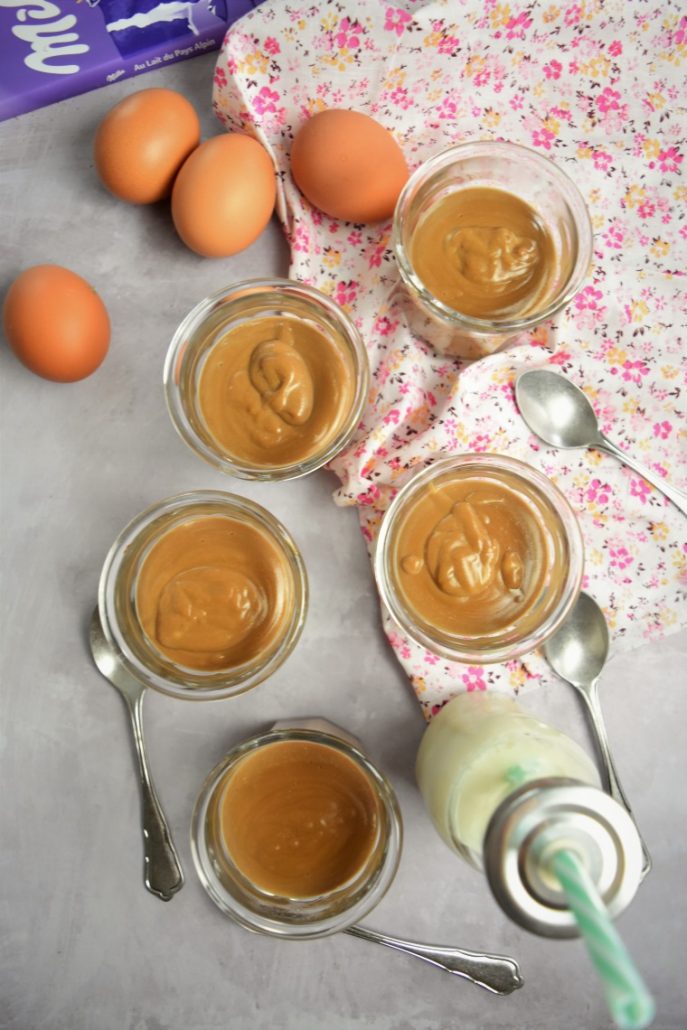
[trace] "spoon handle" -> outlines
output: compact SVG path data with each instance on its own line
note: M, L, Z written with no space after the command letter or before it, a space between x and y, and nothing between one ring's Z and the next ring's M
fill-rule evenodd
M465 979L495 994L508 995L524 984L517 962L509 957L496 955L477 953L456 948L428 945L392 937L362 926L355 925L348 928L345 932L364 940L380 944L405 953Z
M132 731L138 762L140 777L144 855L144 882L147 889L162 900L167 901L183 886L184 876L169 829L150 776L145 751L142 720L142 705L144 693L143 687L137 695L124 694L131 720Z
M606 729L597 691L597 679L590 686L589 690L580 690L580 694L585 700L591 719L592 726L607 778L609 794L624 807L635 823L640 839L643 855L643 862L641 874L642 880L652 868L652 859L646 844L638 828L629 802L624 792L612 758Z
M654 486L670 500L682 513L687 515L687 494L672 486L645 465L639 462L622 450L603 434L600 433L598 440L594 445L613 455L640 475Z

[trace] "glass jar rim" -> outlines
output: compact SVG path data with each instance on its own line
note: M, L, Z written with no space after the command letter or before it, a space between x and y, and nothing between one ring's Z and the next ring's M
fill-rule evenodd
M273 277L242 280L217 291L197 303L187 314L176 329L167 351L163 369L163 386L168 413L176 432L195 453L214 468L240 479L274 481L298 478L308 474L327 464L347 445L358 424L365 405L370 379L368 354L362 336L350 317L333 299L314 287L292 279ZM189 420L179 384L183 362L187 359L189 341L208 317L224 303L228 306L244 297L266 295L272 290L310 305L314 309L319 306L337 324L353 358L356 381L350 412L339 430L326 447L301 461L277 466L259 466L244 462L225 454L198 435Z
M574 180L552 160L529 147L507 141L485 140L454 144L433 155L416 168L405 184L398 198L394 212L391 244L401 276L407 287L415 291L431 311L445 321L478 335L505 334L514 335L528 330L550 319L570 303L586 277L593 253L593 230L587 205ZM463 314L447 305L429 291L415 272L409 257L403 237L403 219L408 205L423 182L440 168L480 150L485 150L517 160L526 160L546 170L574 203L575 207L569 206L575 220L578 238L578 251L572 271L564 287L544 309L521 318L483 319Z
M245 929L285 939L315 939L343 930L363 917L378 904L393 882L400 860L403 836L402 818L396 794L388 779L372 761L351 741L320 729L292 727L268 730L244 740L231 749L212 769L203 783L194 805L191 824L191 851L197 874L206 892L221 911ZM384 808L388 830L377 877L372 886L354 904L331 915L294 923L259 913L242 903L222 887L207 849L206 828L207 813L215 792L229 768L260 747L295 740L305 741L332 747L351 758L374 785L377 796Z
M437 459L414 472L394 497L383 517L375 545L374 560L374 573L382 604L401 631L429 652L456 662L493 664L522 656L538 647L555 632L570 612L580 591L584 567L584 544L577 518L563 493L541 472L520 459L488 452L470 452ZM452 646L436 638L417 624L399 597L388 571L388 551L392 538L395 521L409 497L443 473L467 467L478 468L483 465L486 473L503 470L510 472L540 492L556 514L567 542L570 557L558 604L536 627L515 641L501 643L489 641L482 647Z
M98 612L105 639L114 650L127 672L144 685L169 696L191 700L218 700L246 692L265 680L283 663L293 650L302 632L307 614L309 589L306 569L301 553L287 529L271 512L250 499L223 491L204 490L180 493L153 503L129 521L114 540L103 563L98 586ZM116 598L118 576L125 558L145 530L158 519L178 513L179 520L203 514L202 505L226 508L225 512L210 511L210 516L230 517L239 513L253 520L268 533L284 555L293 578L294 590L294 609L287 629L281 641L262 663L254 661L230 670L222 670L205 673L201 670L188 670L187 683L173 681L149 668L129 644L118 617ZM178 521L173 519L164 526L162 536Z

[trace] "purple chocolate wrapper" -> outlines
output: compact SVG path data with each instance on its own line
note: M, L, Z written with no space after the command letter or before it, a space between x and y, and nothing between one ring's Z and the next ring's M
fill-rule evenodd
M228 26L257 5L259 0L86 0L0 0L0 121L116 81L216 49L220 46Z

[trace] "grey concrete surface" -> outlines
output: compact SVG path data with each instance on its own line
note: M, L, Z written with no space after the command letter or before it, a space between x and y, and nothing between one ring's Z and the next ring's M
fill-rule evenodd
M359 1026L374 1030L548 1030L611 1027L581 942L550 943L522 932L502 916L481 877L453 856L432 830L413 782L413 759L424 726L417 705L381 634L373 583L354 511L337 509L330 500L335 481L324 472L294 483L249 485L230 481L206 467L175 436L164 407L161 385L162 358L177 322L198 299L240 277L286 272L287 250L275 223L251 249L229 260L200 260L178 242L165 206L140 210L117 202L103 191L94 175L90 150L94 129L106 109L128 92L158 84L179 88L202 112L205 136L219 131L208 108L213 58L209 55L0 124L1 292L26 265L49 261L65 264L90 279L106 301L114 325L111 351L100 371L79 385L55 385L34 377L0 344L2 387L2 732L0 888L0 1025L11 1030L340 1030ZM260 501L285 522L303 548L313 592L305 634L297 650L272 680L238 699L203 705L149 696L145 716L151 764L185 866L187 885L168 905L143 891L138 796L124 707L90 662L85 639L101 564L112 539L134 514L162 496L199 487L230 488ZM247 934L232 925L205 896L191 866L187 832L192 804L203 777L231 744L278 718L321 713L359 735L392 779L402 804L407 840L397 880L369 923L397 935L511 954L519 960L527 985L510 999L497 998L411 959L344 936L313 943L285 943ZM618 925L658 1001L657 1028L685 1028L685 890L687 633L612 659L603 680L603 699L617 763L654 858L654 870ZM527 697L525 705L589 745L579 703L563 686Z

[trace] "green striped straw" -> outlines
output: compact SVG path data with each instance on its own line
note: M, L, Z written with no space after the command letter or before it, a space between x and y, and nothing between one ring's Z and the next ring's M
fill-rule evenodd
M549 860L548 864L564 890L570 908L575 917L593 963L603 984L609 1009L615 1024L622 1030L641 1030L650 1026L655 1014L655 1004L615 927L585 867L572 851L560 848Z

